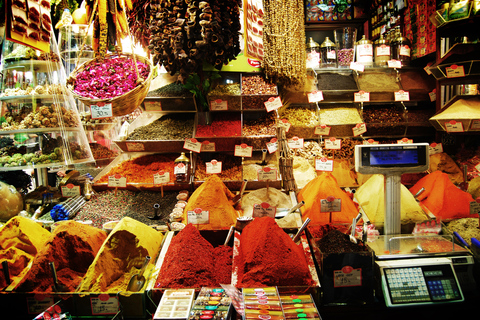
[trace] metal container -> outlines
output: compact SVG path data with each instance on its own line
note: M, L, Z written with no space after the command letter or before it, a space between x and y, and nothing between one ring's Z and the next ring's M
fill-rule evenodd
M371 41L365 38L365 35L363 35L361 40L357 41L355 45L355 49L356 59L357 62L362 64L366 67L372 67L373 65L373 45Z
M380 35L380 37L376 42L375 40L374 49L374 55L375 65L380 67L384 67L387 66L388 62L391 58L391 48L389 42L385 39L384 39L383 35Z

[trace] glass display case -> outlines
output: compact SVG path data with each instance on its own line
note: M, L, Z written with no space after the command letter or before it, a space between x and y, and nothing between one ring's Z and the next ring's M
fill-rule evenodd
M73 97L64 86L66 78L65 70L60 59L54 36L50 43L51 49L49 53L44 53L20 44L5 40L3 44L3 54L1 58L1 67L2 75L0 101L0 138L2 142L0 152L0 170L16 170L30 168L36 169L57 166L66 166L94 161Z

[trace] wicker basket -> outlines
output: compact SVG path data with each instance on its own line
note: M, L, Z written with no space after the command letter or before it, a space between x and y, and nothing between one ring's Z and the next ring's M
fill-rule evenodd
M73 95L76 98L89 107L91 105L96 105L99 103L112 104L112 112L113 116L121 116L129 114L135 110L143 101L149 90L153 72L153 67L150 61L147 59L138 55L135 55L136 60L144 63L148 65L150 71L147 78L139 85L130 91L120 96L107 99L92 99L81 96L74 92L75 76L81 72L89 65L100 60L100 58L95 58L80 65L72 72L67 80L67 88ZM133 60L133 54L127 53L106 54L105 59L113 57L126 57Z

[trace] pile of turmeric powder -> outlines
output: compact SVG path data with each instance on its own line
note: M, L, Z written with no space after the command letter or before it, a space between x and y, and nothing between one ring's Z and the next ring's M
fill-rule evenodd
M129 282L132 276L138 273L148 255L152 258L147 266L145 273L145 278L149 274L154 267L154 258L159 252L163 237L162 233L138 221L128 217L124 217L110 233L98 253L85 275L80 287L77 291L82 292L113 292L126 291Z
M216 175L210 175L192 194L184 210L183 216L183 220L185 224L191 223L196 225L199 230L211 230L228 229L236 223L236 219L239 215L233 206L233 199L235 196L226 186L220 178ZM197 221L193 221L192 216L191 216L196 209L200 212ZM190 217L188 216L190 211Z
M15 216L8 221L0 230L0 261L7 261L9 270L10 280L13 285L19 281L27 273L29 264L36 255L39 250L43 247L50 236L50 232L34 221L30 219L20 216ZM4 274L3 266L0 264L0 289L6 288L7 284Z
M301 209L303 221L310 217L311 220L310 225L334 223L351 223L352 221L357 215L359 211L356 205L347 193L340 188L335 177L330 172L326 172L321 174L307 184L297 195L298 201L305 201L304 205ZM321 202L327 199L340 199L341 205L341 210L338 212L322 212L321 207Z

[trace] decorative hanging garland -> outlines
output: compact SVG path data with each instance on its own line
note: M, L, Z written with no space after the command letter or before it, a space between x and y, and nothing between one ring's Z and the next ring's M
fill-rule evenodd
M306 81L306 55L305 46L304 5L302 0L264 0L265 21L263 38L264 52L264 57L262 63L262 67L266 76L274 82L289 85L304 85Z

